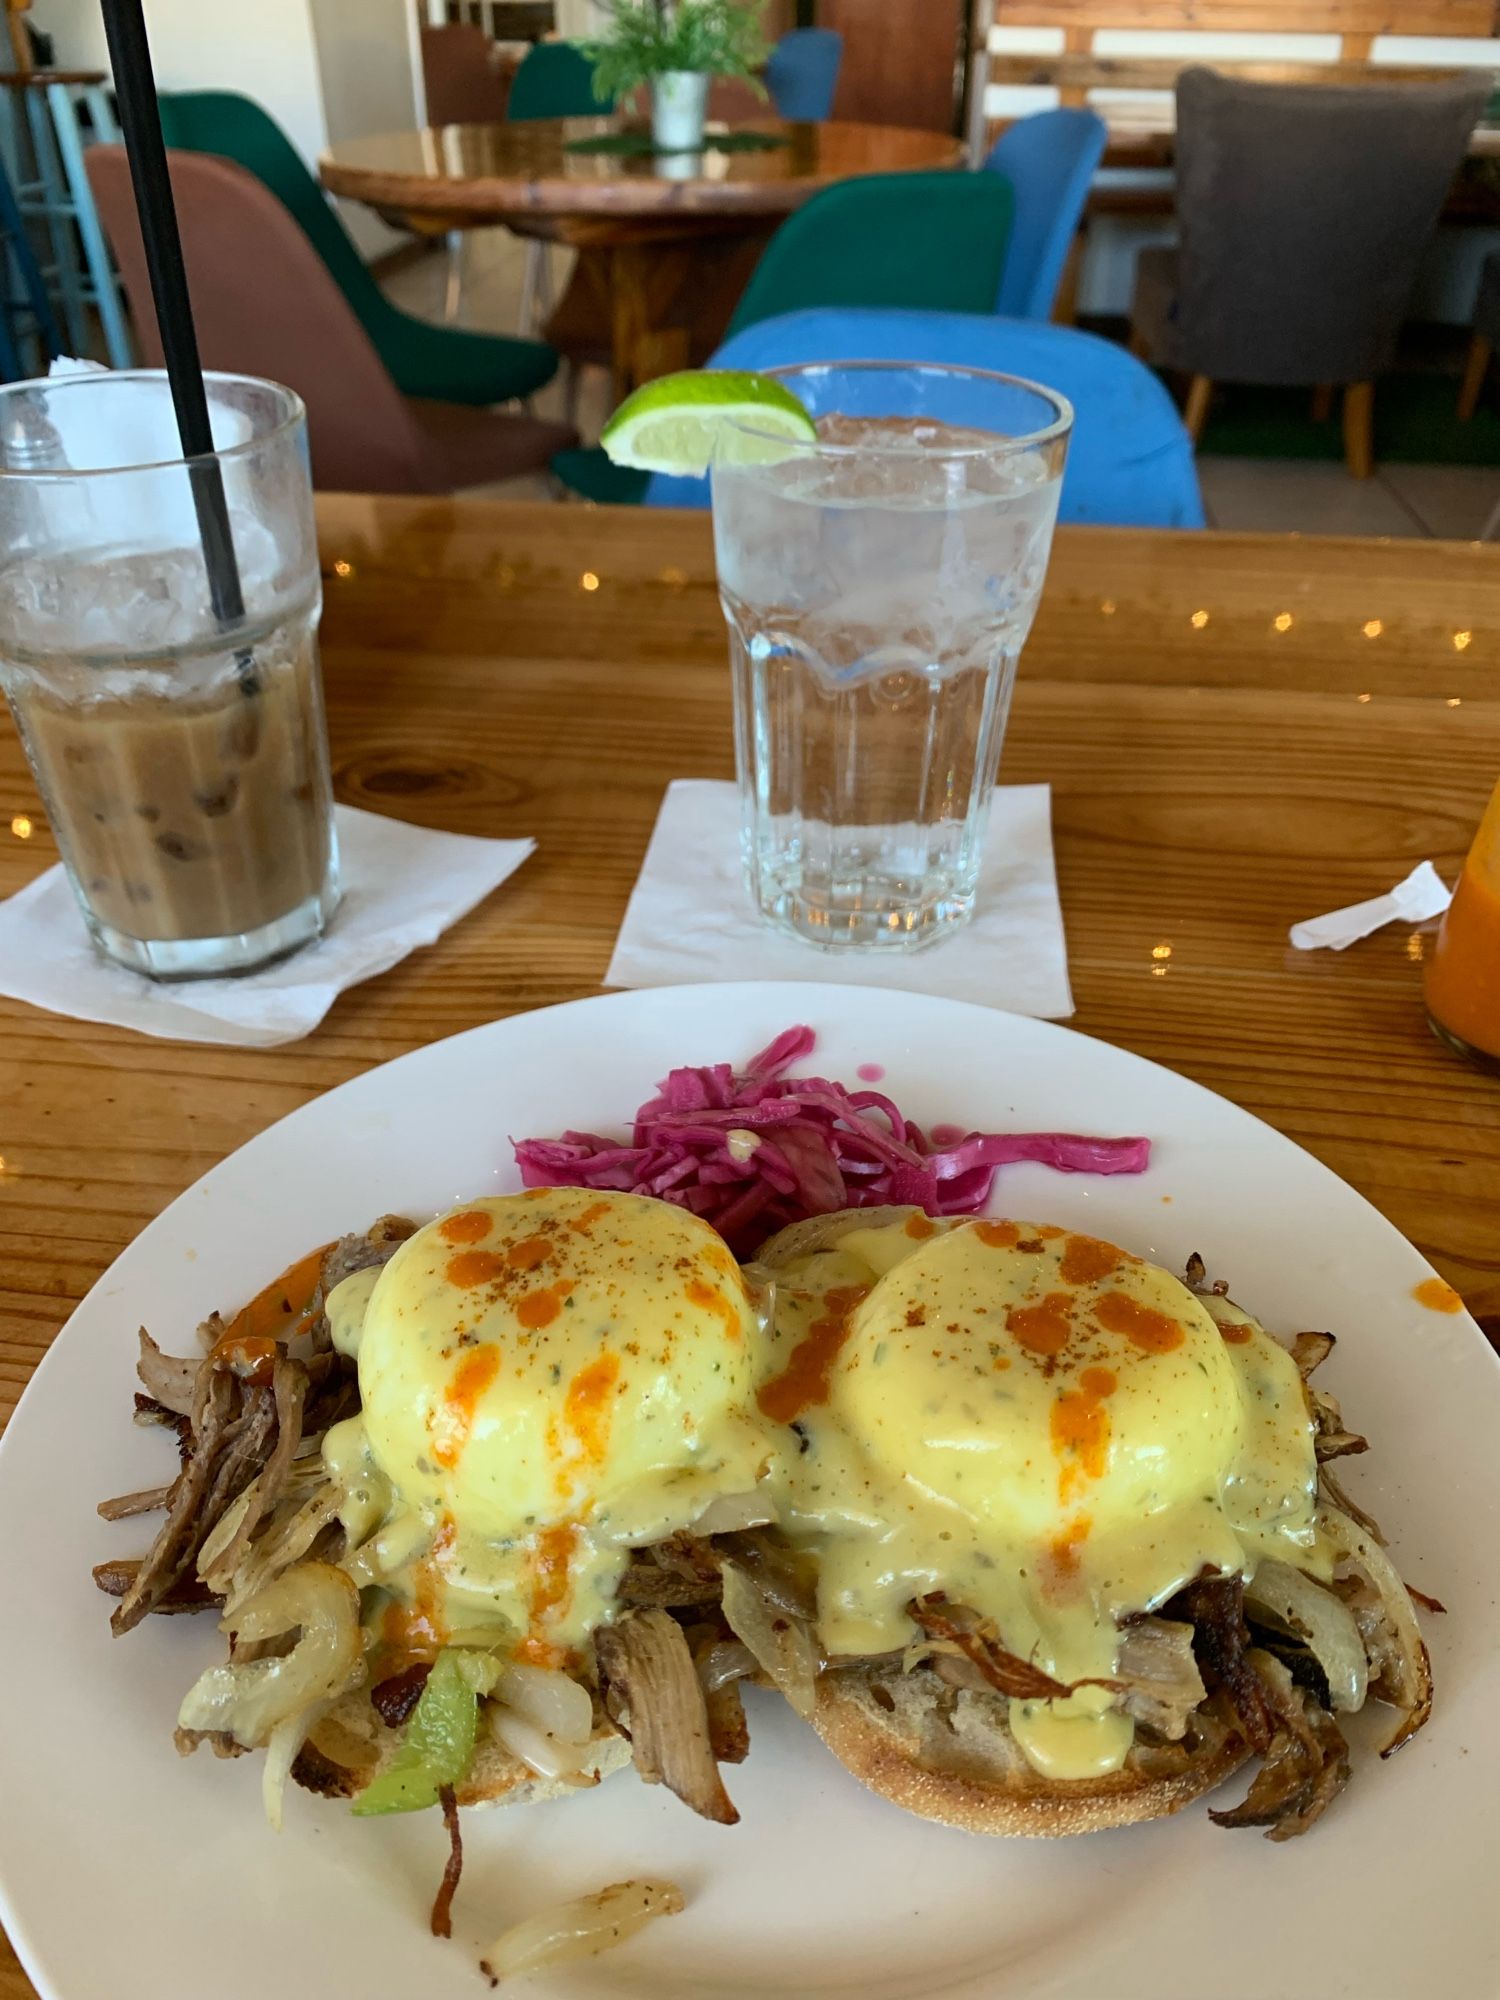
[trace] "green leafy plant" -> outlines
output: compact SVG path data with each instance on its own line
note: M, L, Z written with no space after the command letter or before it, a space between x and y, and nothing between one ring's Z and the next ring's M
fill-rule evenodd
M744 79L765 95L757 73L768 53L761 25L761 0L664 0L611 0L609 33L583 47L594 67L593 88L601 103L619 100L668 72L691 72Z

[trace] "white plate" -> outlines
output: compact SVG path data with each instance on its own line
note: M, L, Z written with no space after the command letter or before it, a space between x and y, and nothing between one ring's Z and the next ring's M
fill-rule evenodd
M0 1450L5 1637L0 1652L0 1908L23 1961L48 2000L320 2000L349 1995L475 1996L474 1945L556 1897L643 1871L679 1879L691 1906L618 1953L515 1986L557 2000L644 1993L671 2000L846 1994L868 1999L1281 2000L1290 1995L1494 2000L1498 1979L1492 1817L1500 1728L1495 1548L1500 1540L1500 1371L1470 1320L1427 1312L1411 1296L1430 1268L1363 1199L1269 1127L1171 1073L1056 1027L934 999L836 987L751 985L637 992L523 1016L426 1048L326 1095L252 1141L158 1217L100 1281L47 1355ZM102 1524L94 1502L164 1477L170 1447L129 1423L138 1322L179 1352L210 1308L235 1304L310 1245L393 1209L428 1211L516 1183L506 1137L618 1126L671 1065L747 1057L799 1019L819 1031L816 1066L843 1078L876 1061L901 1106L925 1122L1150 1134L1155 1162L1143 1178L1072 1178L1025 1166L1002 1174L997 1206L1110 1236L1174 1268L1195 1248L1273 1328L1332 1327L1342 1339L1326 1378L1375 1449L1349 1471L1350 1486L1384 1523L1406 1575L1450 1608L1428 1622L1439 1691L1434 1722L1389 1765L1360 1753L1353 1785L1308 1839L1284 1846L1212 1827L1201 1804L1168 1823L1060 1843L980 1840L913 1819L864 1792L788 1714L757 1700L751 1761L727 1775L743 1823L721 1830L626 1774L596 1794L526 1811L468 1814L455 1942L436 1945L424 1927L444 1848L435 1814L357 1823L341 1807L295 1794L279 1839L259 1815L259 1759L176 1758L170 1736L179 1694L218 1648L208 1621L157 1618L115 1643L89 1566L143 1548L150 1523Z

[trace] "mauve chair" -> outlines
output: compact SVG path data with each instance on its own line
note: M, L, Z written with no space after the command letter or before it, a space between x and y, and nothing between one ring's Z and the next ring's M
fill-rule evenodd
M322 259L280 201L249 171L212 155L173 152L168 159L202 360L206 368L269 378L293 388L306 403L313 482L323 490L442 494L543 469L554 454L577 440L571 427L533 417L403 396ZM162 366L162 354L124 149L94 145L86 155L92 190L134 313L139 347L146 366Z
M1393 357L1420 263L1492 87L1488 73L1466 72L1438 82L1344 87L1260 84L1192 67L1177 82L1176 199L1181 248L1147 249L1137 260L1131 346L1147 360L1191 375L1185 418L1195 442L1200 435L1215 382L1317 387L1324 399L1342 385L1345 453L1351 473L1364 478L1373 468L1373 382Z
M427 126L498 124L506 115L507 86L496 43L484 29L469 23L421 26L420 43Z

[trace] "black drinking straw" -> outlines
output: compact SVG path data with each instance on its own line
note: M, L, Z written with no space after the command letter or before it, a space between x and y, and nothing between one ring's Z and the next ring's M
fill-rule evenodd
M121 124L183 456L187 465L214 615L222 627L238 622L245 612L220 465L213 455L212 432L157 102L150 52L140 0L103 0L103 14ZM242 684L249 693L250 655L239 655Z

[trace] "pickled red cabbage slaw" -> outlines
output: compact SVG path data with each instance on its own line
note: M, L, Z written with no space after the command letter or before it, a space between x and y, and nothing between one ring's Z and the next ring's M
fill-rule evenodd
M564 1185L657 1196L703 1216L740 1255L788 1223L845 1208L911 1203L936 1216L982 1213L998 1169L1017 1161L1039 1162L1062 1172L1139 1173L1150 1163L1150 1141L1144 1137L1104 1138L1053 1132L1006 1134L970 1133L940 1146L878 1089L850 1090L833 1080L785 1075L790 1066L811 1054L817 1042L811 1027L789 1027L739 1073L726 1063L674 1069L636 1114L629 1142L571 1130L558 1138L514 1141L515 1157L527 1187Z

